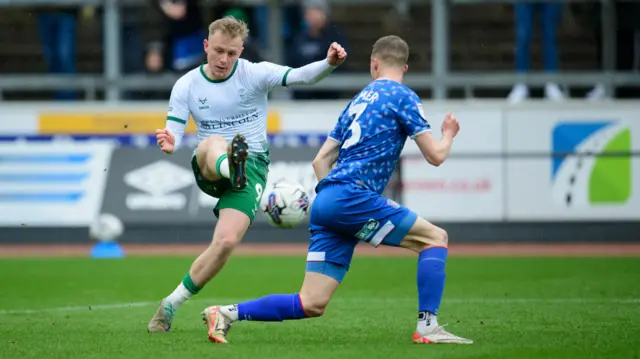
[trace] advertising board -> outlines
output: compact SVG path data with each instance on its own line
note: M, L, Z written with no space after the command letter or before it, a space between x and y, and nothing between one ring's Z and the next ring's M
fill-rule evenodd
M637 155L640 148L640 113L623 109L604 110L595 108L587 110L557 111L511 111L507 117L508 135L507 191L509 219L530 221L543 220L559 221L570 220L597 220L612 221L638 218L640 211L640 194L637 187L640 179L640 159Z
M455 115L459 122L460 126L460 130L454 141L450 154L454 157L459 155L464 156L470 155L477 157L484 155L490 155L494 156L503 153L503 124L501 111L497 109L485 109L471 110L462 108L455 111L450 111ZM441 126L447 110L435 109L428 116L428 121L432 129L432 135L437 139L441 139ZM403 150L403 155L421 155L420 151L414 141L408 139Z
M98 213L102 199L113 145L102 143L84 144L55 142L49 143L18 143L0 143L0 225L5 226L53 227L64 226L68 227L87 226Z
M185 148L168 157L156 148L117 148L114 152L102 211L116 214L127 224L170 224L211 223L216 219L212 212L217 200L201 192L195 183L191 167L192 150ZM274 148L270 149L271 161L267 185L267 190L277 181L284 179L302 184L312 200L316 181L311 162L319 147L301 146L296 148ZM255 219L256 223L267 222L260 212Z
M402 160L402 192L403 204L428 220L457 222L462 221L502 221L504 214L504 202L503 193L504 185L502 177L503 163L499 158L479 159L459 159L453 158L436 168L427 163L423 158L409 157Z

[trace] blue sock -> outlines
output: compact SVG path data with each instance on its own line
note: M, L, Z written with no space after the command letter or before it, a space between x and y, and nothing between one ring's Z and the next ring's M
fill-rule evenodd
M418 296L419 304L419 312L429 312L437 316L443 294L445 281L445 268L448 249L441 247L434 247L421 251L419 256L417 275Z
M292 320L306 318L302 305L299 294L275 294L238 304L238 320L259 321L267 322L270 321L275 321Z

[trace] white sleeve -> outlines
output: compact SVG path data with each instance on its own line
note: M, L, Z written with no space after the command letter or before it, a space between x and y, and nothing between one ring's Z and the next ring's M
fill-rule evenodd
M175 149L177 149L181 143L188 122L190 117L189 104L188 100L189 96L190 83L189 78L185 75L178 80L174 85L171 93L167 115L166 128L175 136Z
M327 77L336 67L329 65L326 59L317 61L298 68L292 69L285 74L283 80L283 86L295 85L299 84L310 85L315 84Z
M310 85L318 82L328 76L336 67L329 65L326 59L320 61L314 62L299 68L292 68L264 61L256 64L256 74L258 82L264 90L269 91L278 86L286 87L290 85L305 84Z

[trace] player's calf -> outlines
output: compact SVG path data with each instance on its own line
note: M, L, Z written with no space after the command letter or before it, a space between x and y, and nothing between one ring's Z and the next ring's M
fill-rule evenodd
M430 223L422 218L418 217L412 227L399 245L418 253L418 268L417 278L419 307L417 328L413 338L413 342L422 344L437 343L462 344L469 344L473 341L456 336L446 331L438 323L437 317L443 294L446 276L445 269L448 252L448 235L445 230Z

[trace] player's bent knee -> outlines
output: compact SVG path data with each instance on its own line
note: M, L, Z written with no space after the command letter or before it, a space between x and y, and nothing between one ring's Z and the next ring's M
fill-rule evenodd
M229 252L233 251L236 246L240 241L240 239L234 236L228 235L230 236L221 236L217 238L215 238L211 245L215 247L215 248L223 252Z
M448 233L443 229L434 225L423 219L419 218L410 231L405 237L400 245L403 247L418 253L426 249L434 247L448 247Z
M221 231L220 233L216 233L211 244L212 247L218 251L224 253L232 252L238 244L242 241L242 236L240 233L236 233L232 231Z
M429 236L422 237L420 241L420 245L418 247L418 252L429 248L436 247L441 247L448 248L448 233L443 228L436 227Z
M443 229L438 227L435 232L435 234L431 241L430 245L428 246L433 247L448 247L448 233Z
M324 314L327 306L339 285L339 282L331 276L319 272L309 271L308 265L300 295L301 305L306 315L310 317L318 317ZM326 263L332 266L337 265L332 263ZM326 262L312 262L315 263L324 263Z
M320 298L315 298L304 295L302 292L300 295L302 307L305 314L309 317L318 317L322 316L325 312L326 308L328 304L328 300L324 300Z

